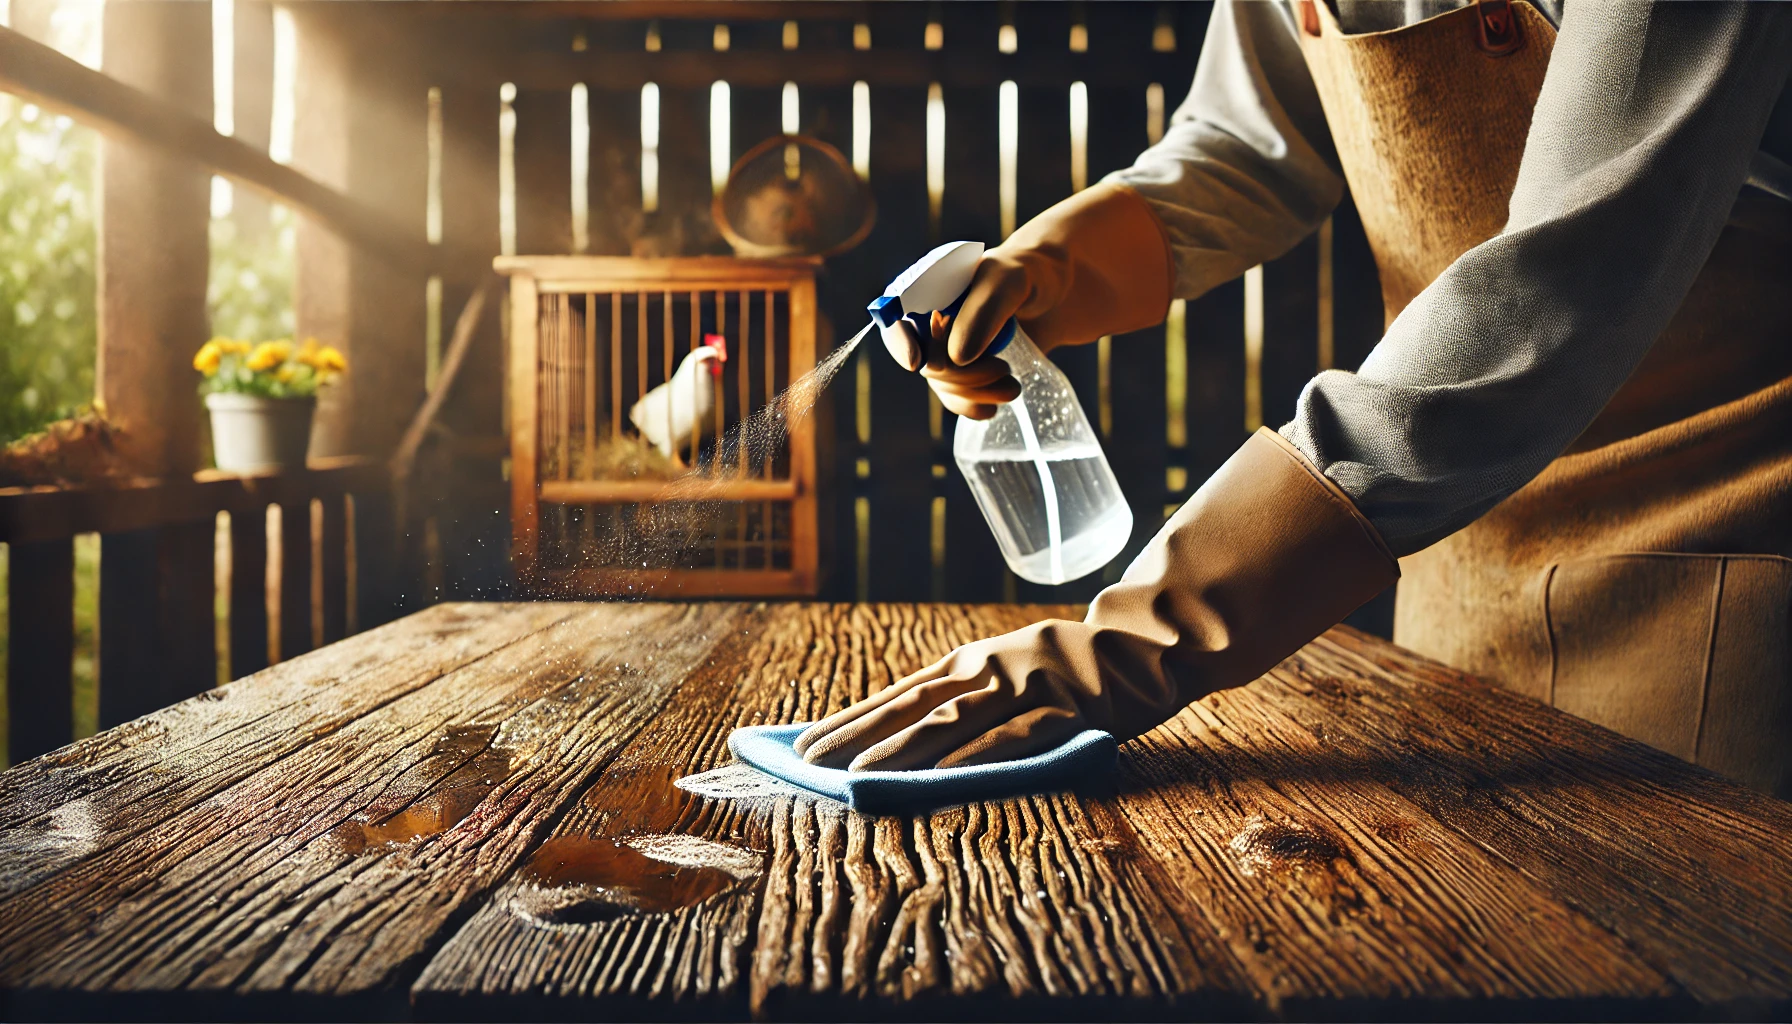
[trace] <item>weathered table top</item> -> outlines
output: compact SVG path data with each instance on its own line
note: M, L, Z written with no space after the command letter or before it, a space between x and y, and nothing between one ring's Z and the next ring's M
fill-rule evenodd
M930 605L445 605L306 656L0 774L0 1012L18 1016L967 1016L972 1013L1114 1017L1786 1013L1792 993L1792 808L1360 634L1337 630L1250 687L1209 698L1123 751L1119 775L1088 790L951 809L923 819L866 818L805 799L716 800L674 788L676 778L727 763L725 737L735 725L816 718L964 642L1051 613L1053 609Z

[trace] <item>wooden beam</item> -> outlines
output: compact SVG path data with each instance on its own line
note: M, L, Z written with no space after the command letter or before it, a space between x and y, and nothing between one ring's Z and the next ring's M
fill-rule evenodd
M377 493L386 490L389 477L384 466L366 458L315 460L311 470L246 476L206 470L183 480L136 480L116 486L72 488L45 487L0 489L0 542L21 543L67 538L84 532L121 533L169 524L207 521L219 511L256 511L271 503L284 503L352 493Z
M0 27L0 89L120 139L128 139L195 161L213 172L298 209L343 238L402 266L426 269L436 264L435 253L418 232L405 229L377 208L354 200L295 169L278 163L254 145L216 133L209 112L186 111L112 75L89 68L17 32ZM210 78L209 48L201 48L202 54L188 62ZM187 17L205 20L204 38L209 40L209 19L199 5ZM115 48L106 49L108 68L116 67Z
M662 89L707 89L713 81L726 80L735 88L776 88L793 79L802 87L849 87L861 80L873 87L926 87L934 81L950 88L994 88L1006 80L1022 86L1067 88L1069 81L1083 80L1092 88L1130 86L1142 92L1150 82L1161 82L1178 97L1192 76L1193 63L1187 54L1140 52L1122 61L1093 59L1095 55L1043 48L1002 55L991 46L987 53L967 56L968 46L937 50L805 50L797 57L779 50L585 52L532 50L521 60L513 50L450 51L437 57L447 68L471 59L479 73L502 73L521 90L560 90L582 81L593 89L638 89L645 81L657 82Z

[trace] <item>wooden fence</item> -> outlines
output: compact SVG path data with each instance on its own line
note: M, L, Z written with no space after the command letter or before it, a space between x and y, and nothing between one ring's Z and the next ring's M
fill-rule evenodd
M1190 83L1212 5L1200 3L657 4L657 20L628 5L472 5L410 5L392 36L426 42L444 126L443 192L469 208L446 212L447 238L474 249L495 240L524 254L576 251L663 254L725 251L709 222L712 170L785 127L830 141L864 168L877 197L879 222L863 247L830 261L820 302L839 340L860 326L866 300L931 244L960 237L998 242L1007 229L1131 160L1157 137ZM931 403L925 386L870 346L832 389L829 512L829 593L842 599L1075 600L1090 597L1257 424L1285 421L1304 382L1323 366L1354 367L1381 335L1382 310L1373 264L1349 201L1320 232L1260 271L1173 311L1169 324L1058 354L1103 437L1138 523L1131 549L1104 573L1061 588L1041 588L1010 577L949 455L954 419ZM717 104L727 102L727 161L714 159ZM460 413L495 424L496 404L468 397ZM1006 101L1018 136L1011 158L1000 147ZM573 153L571 142L588 138L589 154Z

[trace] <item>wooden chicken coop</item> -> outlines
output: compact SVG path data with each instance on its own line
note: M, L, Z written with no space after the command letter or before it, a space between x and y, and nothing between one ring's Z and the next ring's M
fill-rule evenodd
M496 266L511 279L510 383L512 556L520 588L540 596L703 596L814 595L818 580L815 424L807 408L784 409L778 397L816 365L816 261L701 257L654 259L565 256L499 258ZM696 355L718 345L725 357L700 368Z

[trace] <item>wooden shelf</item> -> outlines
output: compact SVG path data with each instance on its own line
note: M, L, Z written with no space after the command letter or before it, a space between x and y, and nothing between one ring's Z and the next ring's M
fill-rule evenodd
M563 504L620 503L651 503L685 501L731 501L746 502L795 500L803 490L797 480L736 479L738 480L627 480L543 481L538 488L541 502Z

